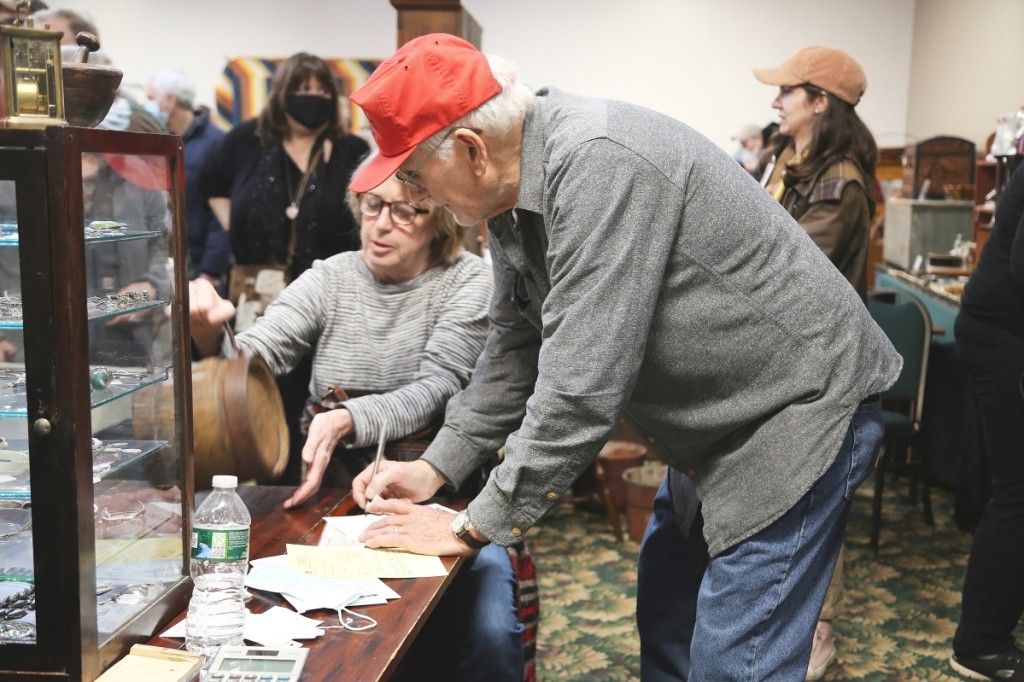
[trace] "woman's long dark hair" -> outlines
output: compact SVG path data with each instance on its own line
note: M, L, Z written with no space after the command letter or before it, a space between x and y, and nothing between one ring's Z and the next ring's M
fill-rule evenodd
M821 94L827 95L829 103L823 112L815 119L806 158L797 163L787 165L785 181L788 186L811 181L825 169L848 158L858 165L870 187L873 183L878 154L878 148L870 131L860 118L852 105L823 90L804 83L803 88L811 101ZM792 141L790 136L775 135L767 156L771 154L779 155Z
M295 93L302 84L311 77L315 77L324 87L329 97L336 105L332 110L331 119L323 135L326 139L336 139L342 136L339 105L339 87L336 79L328 64L320 58L305 52L299 52L278 65L272 79L267 104L258 116L256 133L264 147L280 142L289 135L289 126L286 116L287 96Z

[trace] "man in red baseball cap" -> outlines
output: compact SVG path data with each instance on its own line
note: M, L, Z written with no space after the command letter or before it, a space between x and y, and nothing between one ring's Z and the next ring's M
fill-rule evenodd
M448 403L445 425L421 460L385 463L358 476L352 488L357 503L388 518L373 524L361 538L371 547L395 546L426 554L469 554L490 541L509 546L549 510L593 460L622 416L628 418L668 467L640 553L637 608L643 680L804 680L813 630L841 543L852 492L872 470L883 429L876 394L896 381L902 361L848 284L790 216L721 149L681 122L631 104L573 96L550 87L531 93L507 61L486 57L457 37L431 34L412 41L383 63L353 98L370 120L381 153L351 183L355 191L367 191L394 173L414 198L444 206L464 225L487 219L495 280L491 332L468 387ZM506 454L479 495L456 517L418 505L445 484L458 484L503 445Z

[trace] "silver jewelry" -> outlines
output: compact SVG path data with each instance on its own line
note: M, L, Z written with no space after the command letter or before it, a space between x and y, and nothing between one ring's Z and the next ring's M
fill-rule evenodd
M27 509L18 509L6 508L0 510L0 543L17 536L31 527L32 519L31 511Z

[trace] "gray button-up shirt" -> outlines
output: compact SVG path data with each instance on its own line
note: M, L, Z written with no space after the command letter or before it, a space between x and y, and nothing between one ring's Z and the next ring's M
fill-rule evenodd
M445 426L424 457L454 483L462 480L503 443L506 457L468 509L473 523L495 543L510 544L541 517L587 466L624 414L652 441L657 456L693 478L703 506L705 533L712 556L767 526L794 505L834 460L859 401L892 385L903 363L849 284L788 214L727 154L684 124L643 108L619 102L580 98L549 88L538 92L523 131L520 187L516 208L488 222L496 286L491 308L492 330L469 387L449 402Z

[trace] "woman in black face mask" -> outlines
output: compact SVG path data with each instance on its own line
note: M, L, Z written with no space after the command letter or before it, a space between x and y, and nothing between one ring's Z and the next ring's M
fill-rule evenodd
M257 118L238 124L207 157L200 176L201 191L229 235L234 263L231 283L251 283L256 272L271 267L284 270L282 285L295 279L315 261L341 252L360 249L359 225L344 201L351 171L369 149L366 142L341 127L338 81L327 62L307 53L298 53L276 66L266 105ZM308 361L278 379L291 435L291 458L280 483L299 484L302 440L298 422L309 385L311 370ZM239 330L261 313L270 298L262 288L256 297L250 288L236 318ZM239 291L228 288L229 296L237 306Z

